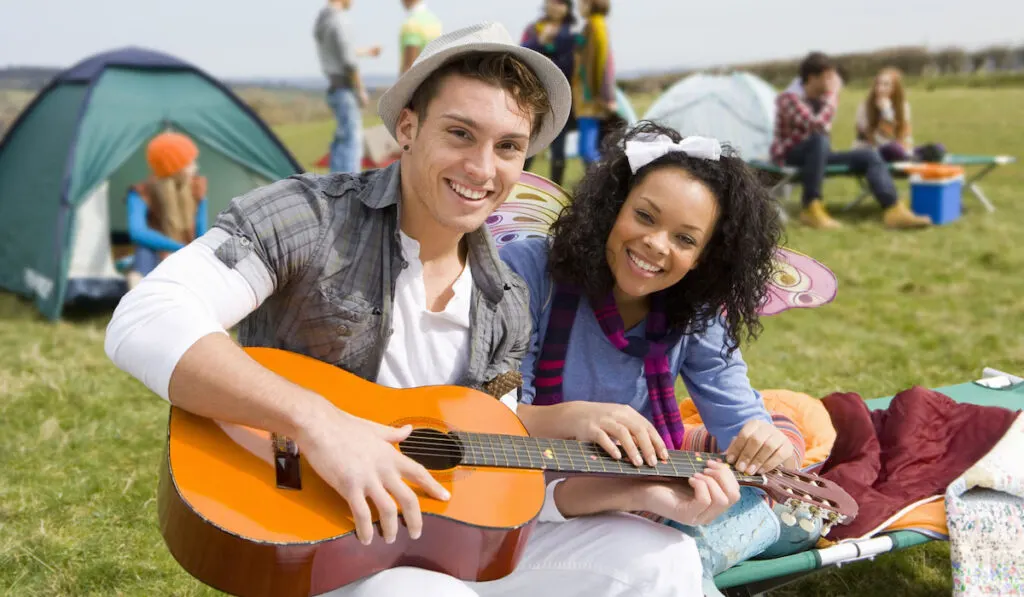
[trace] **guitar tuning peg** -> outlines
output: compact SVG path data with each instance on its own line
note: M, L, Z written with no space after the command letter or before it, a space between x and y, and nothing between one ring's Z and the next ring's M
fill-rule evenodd
M789 528L797 524L797 519L792 512L786 511L779 514L780 522Z

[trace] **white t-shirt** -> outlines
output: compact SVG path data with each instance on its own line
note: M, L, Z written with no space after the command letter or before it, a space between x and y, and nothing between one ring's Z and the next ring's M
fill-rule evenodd
M452 287L453 295L441 312L432 312L427 307L423 265L419 258L420 243L400 231L402 251L408 265L399 274L395 284L391 334L388 341L377 381L381 385L398 388L456 384L467 370L470 347L470 312L473 287L471 266L468 261ZM512 391L500 399L515 412L517 403L516 391Z
M381 385L397 388L433 385L449 385L457 382L468 366L470 311L472 280L468 261L453 286L454 295L441 312L428 311L422 263L419 258L420 244L402 231L400 235L403 253L408 265L400 271L394 289L392 328L377 381Z

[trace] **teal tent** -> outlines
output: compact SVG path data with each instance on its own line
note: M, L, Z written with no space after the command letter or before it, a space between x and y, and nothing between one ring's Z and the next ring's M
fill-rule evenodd
M674 128L684 136L694 135L714 137L738 150L744 160L767 159L772 141L775 113L774 103L777 93L771 85L755 75L743 72L721 75L693 74L679 81L663 93L650 107L643 118Z
M175 129L190 136L200 148L199 169L209 179L208 204L210 222L235 197L263 184L303 171L299 164L261 119L222 83L196 67L168 55L136 48L127 48L93 56L60 73L36 96L0 142L0 287L32 298L45 317L57 320L65 306L81 299L115 299L125 292L125 281L114 265L113 245L127 243L125 195L129 186L149 176L144 147L156 133Z
M636 113L628 97L622 89L616 86L615 95L616 93L617 114L630 125L636 124L638 120Z

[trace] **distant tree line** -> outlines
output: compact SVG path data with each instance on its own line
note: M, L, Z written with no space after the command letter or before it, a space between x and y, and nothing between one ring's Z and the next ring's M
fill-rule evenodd
M909 77L922 78L956 75L980 75L992 73L1024 73L1024 45L1015 46L1002 45L971 51L958 47L950 47L932 50L922 46L893 47L870 52L863 52L833 55L834 59L842 68L849 82L866 85L883 67L892 66L899 68ZM746 71L758 75L776 87L785 86L796 75L802 56L789 59L768 61L699 69L703 72L717 72ZM659 92L693 71L676 73L618 81L619 85L627 92Z
M34 91L39 89L46 85L50 80L60 72L61 69L40 67L29 67L13 66L15 67L0 68L0 89L16 89Z

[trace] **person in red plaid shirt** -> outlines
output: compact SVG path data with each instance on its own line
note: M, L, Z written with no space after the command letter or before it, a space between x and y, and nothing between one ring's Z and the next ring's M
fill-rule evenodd
M803 190L803 210L800 216L801 221L814 228L837 228L841 225L829 215L821 201L824 176L827 165L846 165L854 172L865 177L872 193L883 209L883 222L889 228L916 228L932 225L930 218L913 213L904 202L899 201L896 188L885 162L874 148L865 148L842 152L832 152L829 137L843 82L837 68L826 54L812 51L801 63L799 78L776 97L776 117L771 156L775 164L799 167Z

